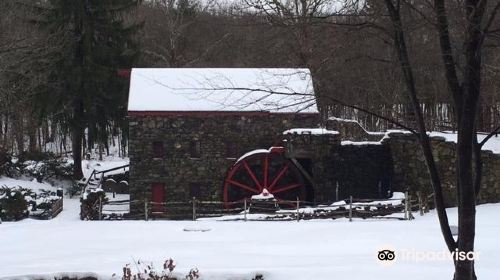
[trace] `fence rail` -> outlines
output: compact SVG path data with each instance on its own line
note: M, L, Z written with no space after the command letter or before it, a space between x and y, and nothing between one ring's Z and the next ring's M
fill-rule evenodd
M61 197L53 203L52 203L51 207L46 209L41 212L33 213L30 217L37 219L42 219L46 220L51 219L55 217L60 213L62 212L63 208L63 198Z
M318 205L311 210L305 206L310 206L311 202L296 200L257 201L258 203L249 199L233 202L199 200L194 197L188 201L153 202L147 200L120 200L110 201L99 207L99 219L107 218L114 213L123 212L123 210L106 210L111 215L102 213L103 206L108 205L116 206L130 204L131 209L136 209L131 213L124 214L124 218L135 219L187 219L196 220L200 218L207 218L225 216L232 217L236 220L249 220L248 214L258 213L269 214L270 219L292 220L323 218L348 218L351 222L353 218L400 219L409 220L414 219L412 211L418 211L422 215L429 211L428 201L432 196L425 196L418 192L413 197L407 192L403 198L375 199L363 199L351 197L344 200ZM389 216L397 213L404 214L401 218Z

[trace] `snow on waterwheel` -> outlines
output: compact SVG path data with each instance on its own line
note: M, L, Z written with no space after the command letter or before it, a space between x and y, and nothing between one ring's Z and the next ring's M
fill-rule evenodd
M227 208L232 208L231 202L242 202L245 198L248 199L253 195L261 194L265 188L270 193L274 195L278 202L283 200L294 201L298 198L303 201L306 196L306 185L303 177L301 173L291 160L283 156L284 147L273 147L268 150L263 149L252 151L242 156L230 169L226 177L223 192L223 198Z

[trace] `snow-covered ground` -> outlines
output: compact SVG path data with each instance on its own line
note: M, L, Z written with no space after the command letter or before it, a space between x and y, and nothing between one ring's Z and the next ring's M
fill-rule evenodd
M82 160L82 170L86 179L91 175L93 171L101 171L110 169L127 165L129 164L129 158L123 158L112 156L108 157L104 157L103 161L93 160ZM123 173L129 170L127 166L126 168L113 171L106 173L106 176L110 175Z
M486 142L482 148L482 150L488 150L494 152L492 153L500 154L500 134L496 134L498 135L492 137ZM438 136L443 137L449 142L457 142L457 135L456 133L448 132L431 132L430 135L433 136ZM478 134L478 141L480 142L486 138L486 134Z
M293 280L298 279L407 279L452 279L452 261L415 261L398 259L398 252L406 250L442 252L445 248L434 211L423 217L416 215L416 220L410 221L380 220L325 220L274 222L160 221L80 221L78 217L79 201L75 199L65 199L64 211L53 220L45 221L27 219L19 222L5 222L0 225L0 279L20 279L15 275L51 275L62 272L79 273L95 272L103 279L110 279L113 273L120 275L123 265L133 262L131 258L155 262L158 267L170 256L177 261L177 272L184 274L194 267L198 267L203 279L251 279L257 272L263 273L266 280L279 279ZM477 231L477 251L481 252L477 264L478 279L498 279L500 252L498 244L500 203L478 206ZM380 264L376 259L376 252L382 249L396 249L396 262L390 266ZM456 221L456 209L449 209L451 221Z

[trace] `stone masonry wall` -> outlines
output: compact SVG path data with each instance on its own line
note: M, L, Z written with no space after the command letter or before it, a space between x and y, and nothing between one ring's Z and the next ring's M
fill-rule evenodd
M236 157L226 158L227 143L235 143L238 157L251 150L262 148L266 149L274 145L281 145L282 132L293 127L317 127L320 117L316 114L263 114L247 115L243 114L239 115L219 115L193 116L186 115L170 116L129 116L130 141L129 145L130 167L130 182L131 200L138 200L151 199L151 184L156 183L165 183L166 192L165 201L188 201L191 197L192 185L199 185L199 193L197 198L205 200L222 200L222 193L223 181L229 167L236 161ZM160 141L164 144L165 155L161 159L154 156L152 145L155 141ZM190 158L190 146L193 141L199 141L201 154L199 158ZM133 214L143 210L138 206L130 210Z
M416 138L408 133L398 133L394 132L388 133L388 137L384 137L387 133L374 132L367 132L356 121L345 120L332 118L327 121L327 128L336 130L340 132L339 136L342 140L365 141L380 141L383 145L388 147L392 159L393 169L393 173L391 185L394 191L404 191L408 190L412 192L419 190L429 194L433 193L423 154ZM456 143L452 142L448 142L442 137L432 137L431 141L435 158L441 177L443 184L444 195L446 204L451 207L456 205L455 166L456 161L455 152ZM495 154L490 151L482 151L483 169L481 190L478 199L478 203L487 203L500 202L500 154Z
M425 160L418 143L414 136L409 134L397 133L391 133L388 138L384 139L384 143L390 146L394 169L393 185L400 191L404 191L407 189L411 191L422 190L428 194L432 193L432 189L426 167ZM446 141L441 137L432 137L432 142L433 151L441 177L446 205L449 207L456 205L456 194L455 165L456 163L455 150L456 143ZM478 199L478 203L487 203L500 202L500 154L494 154L490 151L482 151L483 167L483 173L481 189Z

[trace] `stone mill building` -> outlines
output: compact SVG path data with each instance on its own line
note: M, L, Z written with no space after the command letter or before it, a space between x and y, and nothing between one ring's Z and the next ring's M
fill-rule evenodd
M357 122L333 118L321 120L317 109L311 75L308 69L171 68L167 69L132 69L131 74L128 109L129 126L130 186L130 198L132 202L187 202L194 197L201 200L236 202L267 190L280 200L299 199L313 204L333 202L350 196L373 199L389 197L393 191L403 191L431 193L430 184L418 143L412 135L398 131L374 133L365 131ZM435 156L443 180L446 202L450 207L455 204L454 143L448 135L442 133L432 138ZM500 202L500 152L483 151L484 165L484 179L479 202ZM131 204L131 214L142 212L144 203Z
M130 143L129 151L130 161L130 183L131 201L148 199L155 202L174 201L187 201L193 197L206 200L221 200L223 182L229 167L243 154L256 149L266 149L281 142L283 131L296 127L317 127L319 122L319 115L316 107L310 72L306 69L133 69L131 75L128 110Z

